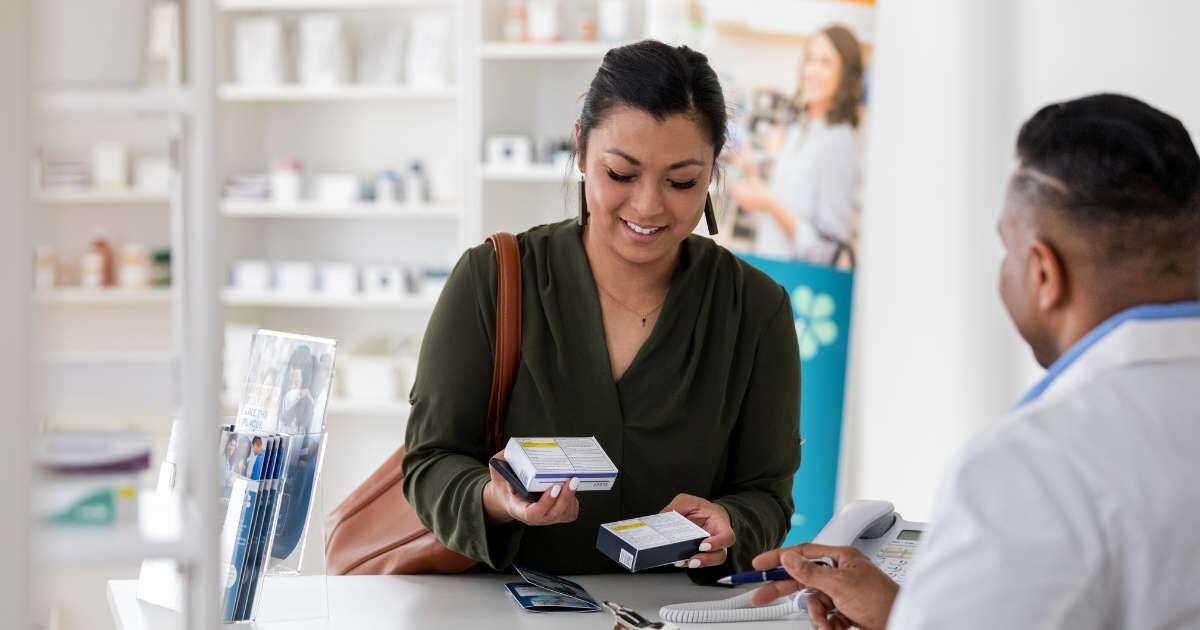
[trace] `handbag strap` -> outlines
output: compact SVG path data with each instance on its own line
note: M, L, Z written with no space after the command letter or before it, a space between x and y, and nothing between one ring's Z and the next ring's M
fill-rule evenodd
M489 236L489 241L495 246L498 272L495 324L496 334L493 376L487 414L487 422L485 434L487 458L499 451L503 446L504 415L515 380L519 364L521 341L521 328L522 282L519 247L515 236L506 232L498 232Z

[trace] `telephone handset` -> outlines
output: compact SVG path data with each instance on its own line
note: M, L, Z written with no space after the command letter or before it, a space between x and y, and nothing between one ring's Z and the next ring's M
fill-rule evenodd
M925 524L903 520L890 502L874 500L859 500L848 504L821 530L812 543L830 546L853 546L869 558L896 582L903 583L909 564L917 549ZM757 608L750 605L751 591L725 600L672 605L660 608L660 616L663 620L675 623L744 622L779 619L806 611L806 603L809 592L805 590L771 605ZM834 564L830 559L824 559L827 564Z

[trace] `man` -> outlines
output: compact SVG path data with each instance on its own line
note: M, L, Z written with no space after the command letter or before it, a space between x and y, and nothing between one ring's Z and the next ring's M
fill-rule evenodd
M772 583L755 594L758 604L807 586L820 592L808 601L815 628L1033 628L1200 628L1200 317L1200 158L1181 122L1133 98L1104 94L1044 107L1021 128L1017 143L1017 163L998 228L1006 251L998 287L1010 317L1048 373L995 428L973 441L958 458L941 492L931 524L903 591L855 549L803 545L758 556L755 568L785 567L794 580ZM833 568L808 561L821 556L834 559Z

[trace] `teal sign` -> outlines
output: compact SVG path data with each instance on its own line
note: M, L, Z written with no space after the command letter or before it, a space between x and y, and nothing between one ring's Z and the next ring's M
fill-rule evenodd
M793 483L794 512L785 546L811 541L833 515L842 432L853 282L853 273L807 263L742 256L747 262L765 272L789 292L796 328L802 372L801 411L802 463Z

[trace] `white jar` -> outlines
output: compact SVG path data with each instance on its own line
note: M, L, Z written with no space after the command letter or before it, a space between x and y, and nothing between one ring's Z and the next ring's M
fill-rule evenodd
M151 266L149 254L147 248L138 244L126 244L121 249L118 273L118 283L121 288L132 289L139 289L149 287L151 279Z
M315 268L312 263L300 261L286 261L277 263L275 268L276 282L276 291L282 294L291 295L308 295L314 290L315 282Z
M611 42L619 42L625 40L628 36L629 9L628 0L598 0L597 11L597 23L599 38L604 41Z
M288 160L277 164L271 175L271 191L273 201L277 204L284 204L297 203L302 195L302 178L300 161Z

